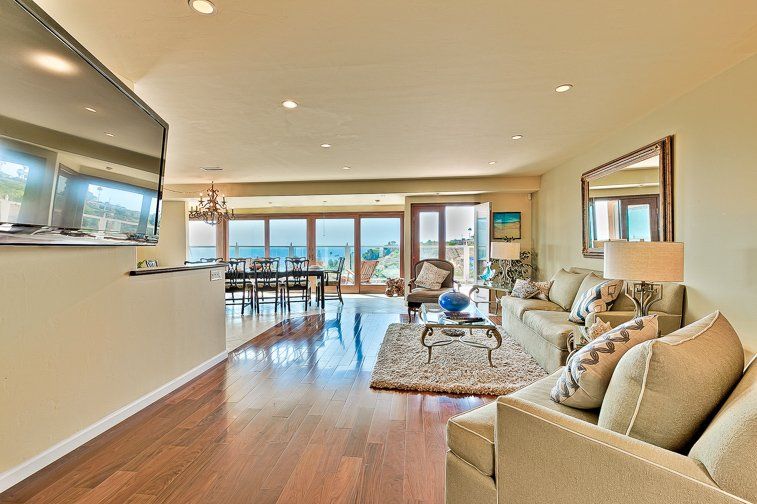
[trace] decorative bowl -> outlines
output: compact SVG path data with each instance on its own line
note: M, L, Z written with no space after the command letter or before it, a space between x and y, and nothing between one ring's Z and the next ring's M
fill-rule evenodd
M466 295L460 292L453 291L442 294L439 298L438 304L445 310L453 312L458 312L467 308L470 303L470 298Z

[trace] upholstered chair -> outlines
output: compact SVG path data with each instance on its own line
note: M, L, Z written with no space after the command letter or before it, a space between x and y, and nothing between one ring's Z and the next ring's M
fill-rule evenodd
M440 296L445 293L453 290L455 282L454 277L454 266L451 262L440 259L424 259L416 263L413 268L413 276L409 283L406 298L408 310L408 315L411 321L423 303L437 303ZM425 263L429 263L438 268L449 271L449 275L443 281L440 289L431 289L423 287L416 287L415 282Z

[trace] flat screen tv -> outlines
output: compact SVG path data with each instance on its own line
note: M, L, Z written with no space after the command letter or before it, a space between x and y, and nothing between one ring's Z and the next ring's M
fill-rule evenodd
M168 125L130 89L30 0L0 0L0 245L148 245L157 243Z

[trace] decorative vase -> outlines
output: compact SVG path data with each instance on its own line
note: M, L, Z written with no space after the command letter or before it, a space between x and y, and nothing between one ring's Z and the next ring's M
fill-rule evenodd
M438 303L444 310L454 312L459 312L467 308L470 303L470 298L466 295L460 292L452 291L442 294L439 298Z

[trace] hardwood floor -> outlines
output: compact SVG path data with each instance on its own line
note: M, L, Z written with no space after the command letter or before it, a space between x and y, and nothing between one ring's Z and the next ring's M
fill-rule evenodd
M401 316L345 310L335 313L308 315L281 322L229 355L228 360L26 480L0 495L0 503L311 503L324 502L391 503L395 502L442 503L444 498L445 423L450 416L488 402L489 398L370 390L368 385L372 368L387 325L399 321Z

